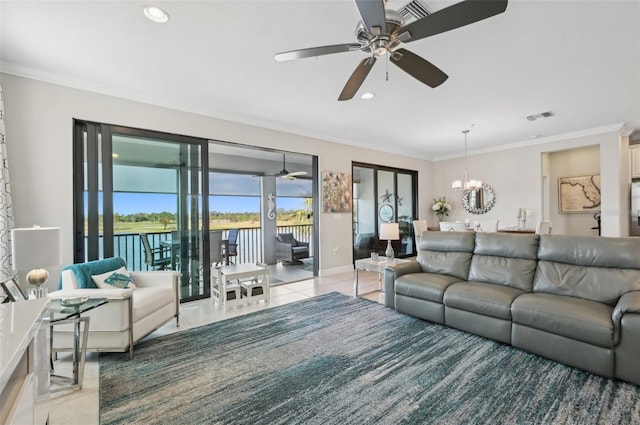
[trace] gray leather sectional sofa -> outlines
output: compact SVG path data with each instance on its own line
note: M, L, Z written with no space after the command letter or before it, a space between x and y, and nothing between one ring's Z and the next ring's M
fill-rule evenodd
M400 312L490 338L587 371L610 378L617 378L640 386L640 238L614 238L579 236L454 232L425 232L420 240L418 261L401 264L385 271L386 304Z

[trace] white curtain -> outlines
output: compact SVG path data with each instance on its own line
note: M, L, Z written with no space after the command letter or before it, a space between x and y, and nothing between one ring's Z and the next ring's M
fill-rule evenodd
M8 163L7 155L3 97L2 87L0 85L0 281L5 281L14 276L12 269L11 240L11 231L14 226L14 220L10 189Z

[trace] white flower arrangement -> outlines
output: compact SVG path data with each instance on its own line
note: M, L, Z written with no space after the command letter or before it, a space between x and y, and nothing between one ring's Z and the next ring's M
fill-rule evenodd
M451 204L446 200L446 197L441 197L434 200L434 204L432 205L432 209L437 216L439 220L442 220L443 218L448 216L448 213L452 208Z

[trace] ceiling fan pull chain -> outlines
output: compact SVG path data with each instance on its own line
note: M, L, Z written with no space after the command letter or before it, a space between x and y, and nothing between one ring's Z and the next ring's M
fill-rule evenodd
M386 73L386 77L385 81L389 81L389 71L388 73L389 65L389 56L391 55L386 55L386 59L385 63L386 68L385 73Z

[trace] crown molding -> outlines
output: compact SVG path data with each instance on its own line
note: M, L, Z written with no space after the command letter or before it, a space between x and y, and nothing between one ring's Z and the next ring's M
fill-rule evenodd
M522 141L505 144L484 149L480 149L468 151L468 156L473 155L477 155L515 149L556 142L609 133L614 133L623 134L625 131L625 122L617 123L599 127L561 134ZM435 157L431 160L435 162L464 157L464 154L453 154Z

